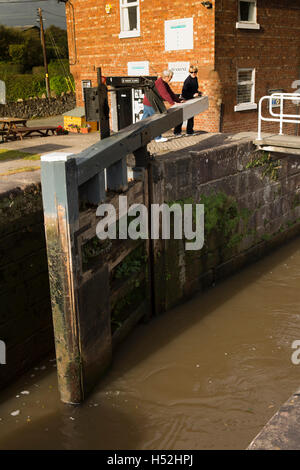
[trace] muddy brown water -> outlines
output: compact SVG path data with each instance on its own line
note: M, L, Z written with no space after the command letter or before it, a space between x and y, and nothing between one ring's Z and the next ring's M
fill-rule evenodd
M26 374L15 384L0 394L0 449L210 449L244 449L274 413L300 386L300 366L291 364L292 342L300 338L300 241L297 239L203 294L144 325L139 325L119 348L109 372L82 406L78 407L63 405L59 399L56 376L55 361L51 357Z

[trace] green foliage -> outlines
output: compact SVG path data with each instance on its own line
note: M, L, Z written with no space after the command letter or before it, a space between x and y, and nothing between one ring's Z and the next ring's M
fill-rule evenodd
M82 247L82 259L83 265L86 265L89 261L91 259L96 258L102 254L103 254L109 251L111 247L112 243L109 239L105 240L101 240L96 236L95 236L85 244Z
M112 307L111 316L111 325L112 333L114 333L118 327L120 328L133 311L145 300L145 283L142 284L134 288L116 302L116 304Z
M128 292L120 298L117 301L112 307L111 314L111 318L112 332L119 328L134 310L136 308L145 300L145 278L141 281L138 273L145 272L145 265L147 260L147 256L145 253L145 245L143 244L130 253L115 269L113 273L112 280L121 280L123 281L122 285L127 285L128 289ZM129 279L131 275L134 279Z
M18 64L24 64L26 60L26 48L24 44L13 44L9 45L9 54L11 59L13 63Z
M265 241L269 241L272 237L272 235L270 234L263 234L261 237L262 240Z
M252 158L251 160L246 166L247 169L252 168L265 166L265 168L262 174L263 177L267 177L273 181L277 181L279 176L279 171L278 171L281 167L280 162L277 160L273 160L271 154L263 151L259 157L255 159L256 158Z
M292 206L293 209L299 206L300 204L300 194L296 194L293 201Z
M31 97L41 96L42 94L46 94L45 78L44 74L19 74L3 77L0 72L0 78L6 82L6 86L7 102L17 101L19 99L27 99ZM55 91L58 96L63 92L72 91L71 86L63 76L58 76L50 78L50 89ZM72 76L72 84L74 82Z
M208 194L206 195L201 195L200 199L197 203L204 204L204 213L205 235L206 242L213 233L220 241L220 246L222 245L231 248L238 244L243 238L246 233L248 222L250 215L250 210L246 208L239 209L236 201L233 197L229 196L222 192ZM193 221L195 221L196 213L196 202L191 198L187 198L176 202L183 206L185 204L193 204ZM243 228L242 233L239 233L239 228L241 220L243 223ZM171 207L174 202L173 202L169 203Z
M69 91L72 91L72 86L66 78L67 77L61 76L54 76L50 78L50 89L54 91L57 95L61 95L61 93L65 93ZM72 76L70 76L71 83L74 84L74 81Z
M38 160L40 159L40 155L36 154L32 154L27 152L23 152L16 150L14 150L0 149L0 162L2 161L6 161L18 159L27 160Z
M22 74L24 69L24 66L21 64L17 64L10 62L0 62L0 79L5 80L11 75L20 74Z
M144 247L143 245L130 253L116 269L114 274L114 278L119 279L126 278L139 272L140 272L147 259L147 257L144 252Z
M204 204L205 212L205 230L207 234L213 230L222 233L226 237L236 229L240 219L241 218L236 201L231 197L221 192L220 193L207 196L203 195L202 194L200 203Z
M31 71L32 67L34 66L43 65L43 54L41 45L39 37L33 36L28 36L26 39L24 44L26 49L26 55L24 63L26 70Z
M44 74L44 66L36 66L32 67L32 74L36 75L37 74L39 75Z
M0 60L3 61L8 61L10 60L9 51L9 45L14 44L18 44L22 43L22 36L20 32L12 28L9 28L2 25L0 25Z
M68 47L67 34L66 30L65 30L53 25L45 30L45 42L47 53L48 60L57 59L56 50L58 50L60 57L64 58L68 58Z
M38 75L31 75L28 74L24 75L15 75L11 76L9 80L6 81L6 86L7 102L16 101L21 98L22 99L27 99L31 97L40 96L44 93L46 93L44 76Z
M68 59L54 60L53 59L48 63L48 68L49 76L64 75L64 71L65 72L70 75L70 70L69 61Z
M33 66L43 65L43 56L39 30L37 29L30 29L26 31L20 31L15 28L11 27L0 26L0 61L8 61L12 58L15 63L19 63L23 65L27 71L31 70ZM48 62L52 59L58 59L56 54L58 51L60 57L66 59L68 56L67 31L55 26L51 26L45 30L45 37L46 51ZM54 47L51 37L54 41L56 47Z
M39 65L43 64L43 58L41 45L38 30L30 30L23 32L16 30L18 29L1 26L0 29L0 60L5 61L11 60L15 63L22 64L27 71L31 69L35 65Z
M40 96L44 93L46 93L45 80L43 68L43 55L40 38L40 34L38 29L30 29L26 31L21 31L15 28L10 27L0 26L0 79L6 81L6 87L7 101L15 101L19 99L27 99L31 97ZM67 37L66 31L54 26L50 26L45 32L46 50L48 61L50 61L49 67L50 87L58 95L64 92L74 91L74 80L70 74L66 80L63 75L69 72ZM57 58L51 38L53 39L60 52L64 67L61 66L61 62L57 60ZM24 72L30 72L33 70L33 77L28 74L19 75Z

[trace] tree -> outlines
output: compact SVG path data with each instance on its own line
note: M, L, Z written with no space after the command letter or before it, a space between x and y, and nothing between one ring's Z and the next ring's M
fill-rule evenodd
M27 52L26 47L24 44L10 44L9 47L9 55L13 63L25 65L26 61Z
M9 28L2 25L0 25L0 59L1 61L5 61L10 60L9 47L9 45L14 44L22 44L23 42L21 34L17 31L12 28Z
M42 49L40 40L39 29L30 29L26 31L19 31L14 28L9 28L4 26L0 26L0 60L5 61L11 61L15 63L23 65L28 71L34 66L42 65L43 63Z
M43 54L40 40L34 37L27 37L25 41L26 53L26 64L23 65L25 65L27 69L32 69L33 66L36 66L43 65Z
M68 58L68 47L67 34L66 30L64 30L56 26L52 25L45 30L45 41L47 52L47 56L49 60L57 58L54 45L55 44L59 50L60 58Z

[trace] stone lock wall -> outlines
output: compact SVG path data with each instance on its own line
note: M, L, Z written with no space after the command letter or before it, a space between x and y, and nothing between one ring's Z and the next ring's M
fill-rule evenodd
M222 278L236 271L246 264L254 261L290 237L300 233L300 158L293 155L278 156L273 157L263 152L256 153L252 142L227 145L203 151L190 151L185 155L175 154L172 158L158 157L153 163L153 186L154 202L158 204L175 202L184 203L202 203L205 207L205 235L203 248L198 251L186 251L185 240L161 240L155 241L154 255L155 259L155 300L157 312L165 311L197 291L207 288Z
M48 270L45 241L42 205L40 187L33 185L23 191L18 190L2 196L0 200L0 339L6 343L6 365L0 365L0 386L5 385L43 358L47 354L54 350L54 346L48 274Z

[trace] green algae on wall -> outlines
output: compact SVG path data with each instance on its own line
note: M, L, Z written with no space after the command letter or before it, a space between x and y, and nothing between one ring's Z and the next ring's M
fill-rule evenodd
M111 328L113 333L119 328L121 328L124 323L135 310L138 307L143 303L147 297L147 285L149 281L147 269L147 256L145 248L145 243L140 243L137 247L126 256L120 264L115 267L111 274L110 285L111 293L117 293L113 298L111 306Z
M236 199L220 191L201 195L197 201L190 197L185 199L168 202L170 209L174 203L180 204L183 209L184 204L193 204L193 220L195 224L196 204L204 204L204 244L201 250L196 251L184 249L184 240L166 240L164 244L164 252L158 259L158 265L155 271L160 280L156 284L157 307L162 311L170 308L189 296L193 291L203 287L213 281L212 270L225 261L235 256L238 251L238 246L249 231L248 223L252 212L246 208L239 208ZM171 237L173 232L174 221L171 217Z

